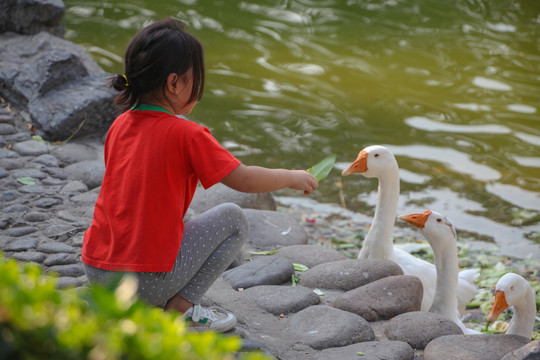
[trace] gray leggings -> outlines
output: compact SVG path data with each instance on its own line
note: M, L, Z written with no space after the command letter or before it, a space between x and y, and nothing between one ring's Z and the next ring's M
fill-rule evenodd
M139 298L151 305L162 307L176 294L194 304L198 304L206 292L217 278L223 273L236 257L249 234L249 225L246 215L240 207L231 203L226 203L209 210L186 223L182 242L173 269L169 272L135 272L138 282L138 288L137 293ZM86 275L91 283L100 283L105 284L118 277L119 272L100 269L84 264Z

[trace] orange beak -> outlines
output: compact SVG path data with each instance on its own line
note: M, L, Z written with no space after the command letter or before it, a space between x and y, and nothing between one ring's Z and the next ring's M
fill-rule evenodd
M367 171L367 160L368 154L366 151L362 150L358 155L357 159L346 169L342 171L342 176L347 176L353 173L362 173L366 171Z
M426 222L428 218L432 213L431 209L426 211L419 213L414 213L406 215L402 215L398 216L398 219L404 220L412 225L417 227L421 229L424 228Z
M495 292L495 300L493 304L490 312L487 317L487 321L490 322L494 322L498 317L502 311L508 308L508 304L506 302L504 291L498 290L496 291Z

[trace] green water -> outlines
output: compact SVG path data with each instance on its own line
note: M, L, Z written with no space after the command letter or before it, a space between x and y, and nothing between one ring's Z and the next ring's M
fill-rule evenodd
M184 20L205 46L208 75L205 95L190 118L209 127L217 138L244 163L272 167L307 168L331 153L337 154L337 166L312 198L325 203L340 203L337 181L341 180L340 172L366 145L383 144L394 152L401 169L401 197L398 213L413 212L430 208L447 214L464 236L494 241L506 255L540 257L540 21L540 1L436 0L340 1L336 0L268 1L127 0L88 1L66 0L66 38L83 46L106 71L122 73L121 58L131 36L143 25L166 16L174 16ZM342 179L347 208L371 215L376 199L377 182L358 175Z

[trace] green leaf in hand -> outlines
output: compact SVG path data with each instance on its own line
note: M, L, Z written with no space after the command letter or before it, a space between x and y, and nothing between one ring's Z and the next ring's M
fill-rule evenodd
M307 170L310 173L319 181L323 180L329 173L333 167L335 163L336 159L336 155L332 154L323 159L323 160Z

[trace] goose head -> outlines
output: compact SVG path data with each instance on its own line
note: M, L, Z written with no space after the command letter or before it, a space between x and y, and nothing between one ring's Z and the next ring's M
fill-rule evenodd
M429 210L424 211L424 212L398 216L398 219L403 220L420 229L433 248L433 243L443 239L451 238L455 241L457 237L455 227L449 218L435 211Z
M342 176L347 176L353 173L360 173L367 178L380 177L386 172L391 171L395 171L399 168L397 162L392 152L384 146L376 145L367 147L360 151L356 160L346 169L342 171Z
M526 280L521 276L514 273L508 273L501 277L497 283L495 289L495 299L490 312L487 317L488 322L494 322L498 317L502 311L512 306L519 304L527 295L531 290Z

